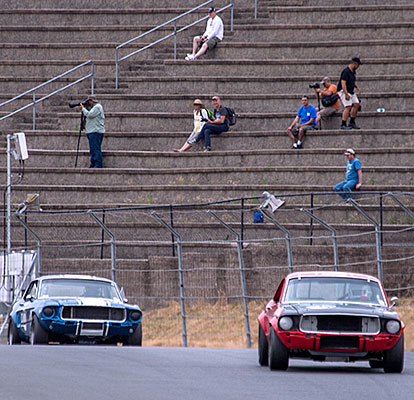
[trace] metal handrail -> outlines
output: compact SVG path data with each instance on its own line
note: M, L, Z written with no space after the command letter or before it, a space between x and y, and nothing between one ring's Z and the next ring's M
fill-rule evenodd
M204 6L212 2L214 0L208 0L200 5L176 17L175 17L164 23L155 27L148 31L138 36L127 41L116 47L115 52L115 88L118 89L119 87L119 63L127 59L132 56L137 54L173 36L174 36L174 59L176 59L177 48L176 39L177 34L209 18L208 15L202 18L177 30L176 21L185 16L190 14ZM174 32L171 33L147 45L142 48L131 53L119 59L119 49L161 28L173 22L174 22ZM231 7L231 25L230 29L233 33L234 5L234 0L231 0L231 3L220 9L215 12L219 13Z
M36 104L41 102L58 93L81 82L86 79L91 78L91 94L94 95L94 64L93 60L89 60L47 81L0 104L0 108L1 107L23 97L28 94L33 93L33 102L30 103L0 118L0 121L4 120L30 107L33 107L33 130L37 129L36 128ZM36 99L36 91L41 88L83 67L91 63L91 73L82 77L71 83L46 95L39 99Z

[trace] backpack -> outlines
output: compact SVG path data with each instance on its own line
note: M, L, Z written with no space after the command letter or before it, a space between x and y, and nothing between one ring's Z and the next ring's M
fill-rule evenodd
M233 108L229 107L225 107L226 111L227 111L229 124L231 126L235 125L237 121L237 116Z
M213 120L215 119L214 114L212 111L207 108L205 108L203 109L207 112L208 118L209 120Z
M323 96L322 99L322 103L324 107L329 107L335 104L339 98L339 95L335 93L332 94L328 96Z

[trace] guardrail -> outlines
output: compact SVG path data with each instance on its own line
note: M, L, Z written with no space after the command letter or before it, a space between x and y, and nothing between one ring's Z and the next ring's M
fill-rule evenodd
M213 0L209 0L190 10L176 17L175 17L164 23L155 27L148 31L117 46L115 52L115 62L116 66L115 87L117 90L119 87L119 63L145 50L174 36L174 60L176 59L177 49L177 45L176 40L177 34L209 18L208 16L202 18L177 30L176 22L183 17L188 15L214 1ZM157 40L119 59L119 49L149 34L154 32L170 23L174 23L174 31L160 39ZM234 7L234 0L230 0L232 2L216 11L218 13L222 12L231 7L231 16L230 29L233 33Z
M33 130L37 129L36 128L36 104L41 102L56 94L61 92L91 77L91 94L94 95L94 64L92 60L89 60L85 62L35 87L15 97L0 104L0 107L10 103L23 97L31 93L33 94L33 101L25 106L4 116L0 118L0 122L30 107L34 108L33 109ZM39 99L36 99L36 91L53 82L89 64L91 65L91 73L84 76L69 84L62 88L56 90L46 95Z

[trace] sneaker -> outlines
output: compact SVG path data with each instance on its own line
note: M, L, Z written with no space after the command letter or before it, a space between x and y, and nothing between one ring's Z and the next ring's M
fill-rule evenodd
M352 129L361 129L360 127L355 124L355 122L350 122L349 124L349 128Z
M297 149L298 147L297 143L295 143L292 145L292 149Z
M295 144L298 146L295 148L299 149L302 149L302 143L298 144L299 143Z
M210 152L211 150L211 146L210 148L209 146L205 148L204 152Z
M340 129L343 130L350 130L353 129L349 126L345 125L341 125Z
M192 54L188 54L185 58L185 60L189 61L193 61L195 59L193 55Z

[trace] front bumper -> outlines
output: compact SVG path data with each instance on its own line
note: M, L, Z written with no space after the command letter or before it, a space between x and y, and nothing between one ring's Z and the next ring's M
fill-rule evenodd
M399 339L402 332L397 335L384 334L370 335L345 335L335 335L312 333L305 333L298 331L278 331L277 334L283 344L290 349L307 350L317 352L347 353L345 354L353 353L382 352L393 348Z

